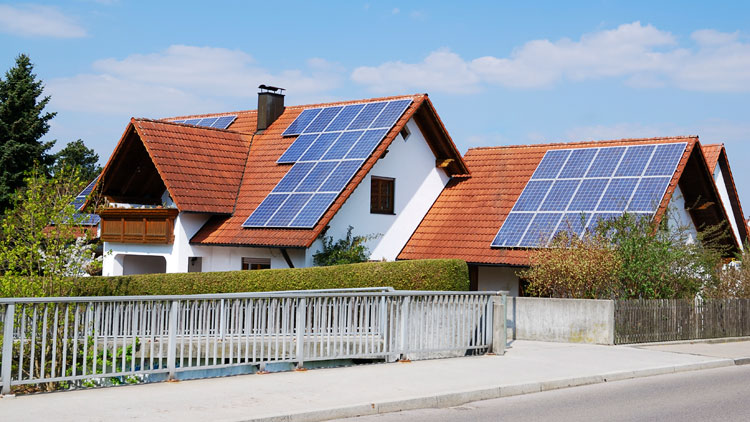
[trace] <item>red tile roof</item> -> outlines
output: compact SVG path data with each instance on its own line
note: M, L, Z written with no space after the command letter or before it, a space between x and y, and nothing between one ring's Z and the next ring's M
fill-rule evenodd
M287 107L282 115L265 131L252 137L252 145L248 158L234 213L231 217L214 217L192 238L191 243L223 245L246 245L288 247L306 247L312 244L353 191L359 184L406 123L425 101L429 101L426 95L392 97L318 105L293 106ZM242 228L242 224L287 172L291 165L280 165L275 162L296 138L292 137L281 137L282 133L305 108L356 103L364 103L405 98L411 98L413 102L347 186L320 220L312 229L250 228ZM239 118L230 128L242 123ZM253 125L250 131L256 131Z
M464 157L471 172L471 177L454 177L440 195L400 254L397 259L456 258L473 263L498 264L516 266L528 265L529 249L490 248L492 241L547 150L554 149L579 148L622 145L687 142L687 147L672 179L657 214L657 218L661 218L694 146L699 143L697 137L674 137L669 138L629 139L608 141L511 146L470 149Z
M713 174L717 164L719 160L719 156L724 148L724 144L709 144L705 145L702 145L702 149L711 173Z
M217 213L230 214L233 210L249 146L249 137L237 132L143 119L132 119L131 122L144 145L177 207L181 211Z

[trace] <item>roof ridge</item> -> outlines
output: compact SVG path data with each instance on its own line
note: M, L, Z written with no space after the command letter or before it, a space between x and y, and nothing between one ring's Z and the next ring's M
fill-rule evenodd
M211 130L218 131L224 133L228 133L242 135L246 135L246 133L228 129L224 129L205 126L192 125L183 123L178 123L169 121L153 119L145 118L131 118L135 121L140 122L148 122L152 123L165 124L189 128L193 128Z
M543 143L537 144L524 144L499 146L479 147L470 148L469 151L476 150L493 150L510 149L533 148L570 145L584 145L606 143L631 142L642 141L676 140L699 139L699 135L682 135L680 136L652 137L646 138L628 138L605 140L592 140L586 141L564 142Z
M291 105L285 107L285 109L292 109L335 106L340 105L348 105L362 103L367 103L381 101L389 101L399 99L404 99L408 98L415 100L421 97L427 97L428 93L418 93L416 94L410 94L394 96L379 97L350 100L345 100L323 103ZM247 109L249 110L232 111L228 112L210 113L166 117L157 120L175 119L196 118L200 117L204 118L213 117L219 117L219 115L230 115L242 113L257 113L257 109Z

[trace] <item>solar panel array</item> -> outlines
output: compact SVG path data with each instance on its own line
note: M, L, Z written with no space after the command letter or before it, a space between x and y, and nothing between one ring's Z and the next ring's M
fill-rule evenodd
M180 123L197 126L217 128L220 129L227 129L236 118L236 115L229 115L225 116L211 117L188 119L178 120L173 120L170 122L176 123Z
M592 148L548 150L492 242L492 247L545 247L559 233L564 231L581 237L587 229L591 230L603 219L614 218L625 213L648 215L655 213L663 197L686 147L687 143L672 143Z
M306 109L284 131L283 136L299 135L278 160L280 164L293 163L292 167L243 224L243 227L269 227L310 228L314 226L411 103L411 99Z
M77 224L86 225L97 225L100 221L100 217L95 214L90 214L80 213L84 206L88 197L92 192L94 187L101 176L97 176L94 180L85 187L84 190L77 195L73 202L74 207L78 213L76 213L74 218Z

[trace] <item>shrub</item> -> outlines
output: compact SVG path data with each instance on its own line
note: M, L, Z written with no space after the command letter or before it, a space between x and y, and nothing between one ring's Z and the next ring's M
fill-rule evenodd
M554 240L550 248L541 249L532 254L530 268L519 273L519 276L529 281L526 291L532 296L593 299L613 297L617 289L618 281L617 275L622 267L622 262L616 252L608 246L605 240L599 237L588 237L583 240L563 234Z
M581 240L576 236L569 237L564 233L553 240L551 247L532 251L530 269L520 272L519 276L529 281L528 291L534 295L559 297L582 298L634 299L692 298L707 286L712 286L716 281L716 271L726 250L726 227L708 227L703 229L697 240L690 241L690 233L687 227L668 227L669 215L656 227L650 219L627 213L616 218L601 220L592 232L587 232Z
M707 287L703 293L706 297L719 298L735 298L750 299L750 245L746 245L738 260L726 265L721 266L717 272L717 280L715 284Z
M363 263L324 267L221 272L152 274L134 275L111 277L88 277L76 279L73 295L84 296L159 295L246 292L390 286L399 290L420 290L465 291L469 289L468 266L463 260L416 260L408 261Z
M317 251L313 256L315 265L322 266L338 265L345 264L365 262L369 259L369 250L365 243L368 240L377 237L376 235L356 236L352 236L353 226L348 226L347 232L344 238L334 242L333 237L327 236L322 238L323 247L323 251Z

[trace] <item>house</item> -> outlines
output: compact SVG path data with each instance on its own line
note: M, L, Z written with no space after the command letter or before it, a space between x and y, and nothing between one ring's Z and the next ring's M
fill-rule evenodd
M98 186L109 205L99 210L105 255L103 275L302 267L313 266L313 255L322 248L322 235L340 239L351 225L357 235L376 235L369 243L372 260L394 260L450 179L468 173L467 167L426 94L323 104L284 107L283 90L261 85L257 110L178 117L158 120L132 118L103 171Z
M715 147L709 148L709 161L698 136L534 145L527 145L470 149L464 158L469 170L468 174L454 176L440 195L399 255L397 259L457 258L469 262L472 290L508 290L514 295L519 295L521 284L516 272L528 266L532 250L561 230L571 230L579 234L602 218L622 214L623 210L645 213L659 222L667 214L671 219L668 223L688 226L694 237L702 227L731 222L733 230L728 246L736 252L747 238L747 229L737 228L742 214L723 147L713 157Z

